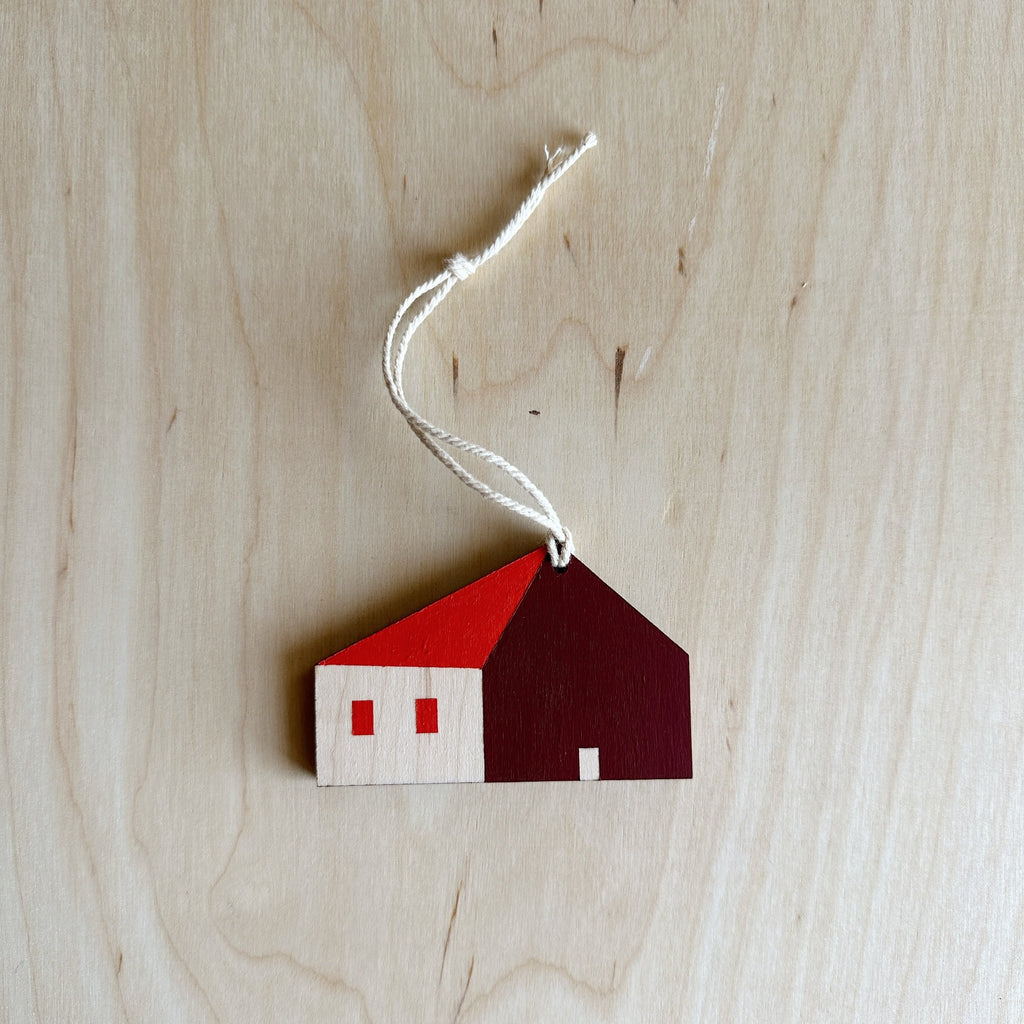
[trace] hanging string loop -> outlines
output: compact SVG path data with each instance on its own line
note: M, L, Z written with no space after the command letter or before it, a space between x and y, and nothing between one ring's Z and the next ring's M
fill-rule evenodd
M574 551L571 533L562 523L547 497L525 474L502 457L486 448L465 440L430 422L412 408L405 396L403 378L404 361L415 332L459 282L465 281L498 252L514 237L537 208L549 188L598 140L589 132L575 148L567 152L561 146L552 154L545 149L547 162L544 174L508 223L489 246L472 258L458 252L446 260L442 272L417 287L401 304L389 326L383 348L382 361L385 382L392 401L421 442L465 484L488 500L537 524L547 531L547 548L552 565L559 570L567 567ZM536 507L520 502L489 486L474 475L450 452L449 448L463 452L499 469L519 485L535 502ZM401 325L409 318L397 344L395 340Z

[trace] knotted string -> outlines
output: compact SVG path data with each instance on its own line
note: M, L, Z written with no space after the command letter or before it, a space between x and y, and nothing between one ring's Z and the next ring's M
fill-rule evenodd
M574 150L567 153L560 147L552 155L545 150L547 162L544 174L512 218L488 247L472 258L458 253L446 260L441 273L417 287L402 303L389 326L383 349L383 372L390 397L412 430L427 448L465 484L487 499L536 523L547 531L547 548L553 567L564 570L574 551L572 536L542 491L521 471L499 455L484 447L465 440L433 424L412 409L405 396L403 382L404 361L412 338L418 328L445 299L457 283L466 280L506 245L535 211L547 191L598 139L589 132ZM445 445L474 456L506 473L532 497L538 507L534 508L493 489L475 476L446 449ZM395 338L399 328L414 304L426 299L410 319L396 348Z

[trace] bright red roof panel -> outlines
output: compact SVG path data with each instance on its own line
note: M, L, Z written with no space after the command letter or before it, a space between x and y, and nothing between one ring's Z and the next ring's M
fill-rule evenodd
M423 667L482 668L541 566L547 550L541 547L505 566L352 645L320 663L324 665L345 665Z

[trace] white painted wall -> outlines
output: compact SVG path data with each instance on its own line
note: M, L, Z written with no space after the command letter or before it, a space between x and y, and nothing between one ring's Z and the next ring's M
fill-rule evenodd
M484 781L482 674L481 669L443 668L402 668L373 666L317 665L315 678L317 770L318 785L353 785L395 783L467 782ZM351 701L363 699L374 700L374 736L353 736L351 730ZM430 697L438 699L438 733L417 734L415 700Z

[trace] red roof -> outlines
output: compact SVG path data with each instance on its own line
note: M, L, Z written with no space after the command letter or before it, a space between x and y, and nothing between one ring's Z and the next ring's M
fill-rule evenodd
M348 665L416 667L482 668L487 659L543 563L547 549L540 547L532 552L354 644L320 663L324 665Z

